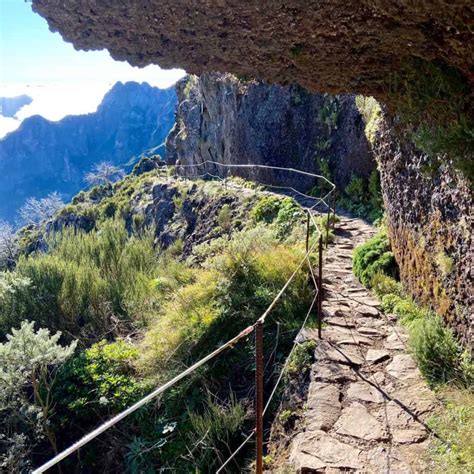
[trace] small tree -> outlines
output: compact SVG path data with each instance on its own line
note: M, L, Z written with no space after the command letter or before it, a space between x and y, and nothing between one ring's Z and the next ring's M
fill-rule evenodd
M56 454L57 448L55 436L50 426L50 420L53 402L51 395L58 368L74 353L77 342L75 341L65 348L58 343L61 333L52 334L46 329L34 330L34 322L23 321L19 329L12 329L12 334L7 336L7 342L0 344L0 410L2 414L0 421L1 442L0 447L0 467L5 468L10 472L22 470L25 466L26 456L36 442L46 436Z
M6 268L10 268L14 263L16 256L18 252L18 241L15 234L14 228L9 224L0 220L0 270Z
M114 165L109 162L101 162L93 167L91 171L85 175L85 180L88 184L92 186L99 185L109 185L117 181L125 176L124 170Z
M45 198L37 199L32 197L27 199L24 205L21 207L19 212L21 223L25 225L29 225L31 224L36 225L44 221L51 219L64 205L64 203L57 192L49 193Z

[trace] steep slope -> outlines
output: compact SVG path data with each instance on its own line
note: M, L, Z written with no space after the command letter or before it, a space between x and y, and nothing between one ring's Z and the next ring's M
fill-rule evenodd
M83 176L96 162L109 161L118 165L125 165L146 150L162 145L172 125L176 98L174 88L163 90L152 87L145 83L141 84L130 82L125 84L118 82L106 95L95 113L77 116L69 116L57 122L52 122L38 116L27 118L18 130L6 136L0 143L0 219L12 220L18 207L30 196L41 197L53 191L59 191L66 201L84 186Z

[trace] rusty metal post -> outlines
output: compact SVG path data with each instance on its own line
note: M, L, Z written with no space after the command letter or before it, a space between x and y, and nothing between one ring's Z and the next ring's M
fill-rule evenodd
M256 474L263 474L263 422L264 388L263 384L264 366L263 341L263 324L260 320L256 326L256 397L255 418L256 440Z
M309 212L310 212L308 209L307 213L307 217L306 236L306 252L307 254L309 250L309 246L310 228L310 216Z
M326 229L326 248L328 248L329 240L329 236L330 220L331 212L331 208L328 204L327 216Z
M321 339L322 314L323 285L322 264L323 243L322 234L319 238L318 253L318 260L319 258L318 267L318 299L317 304L318 326L318 338Z

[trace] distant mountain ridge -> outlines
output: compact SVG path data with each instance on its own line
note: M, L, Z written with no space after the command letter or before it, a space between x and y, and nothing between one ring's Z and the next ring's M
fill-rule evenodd
M144 83L129 82L125 83L117 82L104 97L96 112L84 115L68 116L56 123L39 116L33 116L25 119L19 128L0 140L0 219L12 221L15 217L17 211L28 197L42 197L53 191L59 192L66 201L85 186L84 175L95 164L102 161L109 161L115 165L125 166L134 162L143 153L150 149L159 151L173 125L175 109L177 100L175 88L159 89Z

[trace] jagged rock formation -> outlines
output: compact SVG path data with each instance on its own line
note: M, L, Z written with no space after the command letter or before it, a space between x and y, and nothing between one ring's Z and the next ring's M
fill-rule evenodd
M25 120L19 129L0 140L0 219L13 220L16 211L29 196L42 197L53 191L59 192L67 201L84 186L84 175L95 164L102 161L109 161L117 165L125 165L148 149L157 147L163 143L172 125L176 99L174 88L163 90L145 84L131 83L117 83L105 96L95 113L77 116L69 116L57 122L47 120L40 116L34 116Z
M233 230L241 230L245 223L253 206L257 203L261 195L250 189L231 183L226 188L219 182L197 183L169 178L165 172L153 170L135 175L130 175L112 187L103 187L93 191L80 193L73 199L73 203L64 207L57 217L48 222L44 222L23 250L28 254L38 250L47 250L47 236L66 228L70 228L90 232L106 218L120 215L124 220L127 230L132 233L138 229L153 229L156 246L165 249L179 240L182 245L182 257L188 257L197 245L228 234L228 229L222 228L219 218L219 214L223 206L228 206ZM126 204L119 208L119 203ZM29 232L26 227L23 232Z
M226 164L263 164L285 167L292 167L316 173L320 172L321 159L328 162L337 185L344 188L353 174L367 177L375 166L364 132L364 121L355 104L355 96L340 96L336 97L310 93L298 86L285 87L265 84L257 81L244 82L232 75L215 73L188 77L177 83L178 103L175 125L167 140L167 159L171 162L178 160L183 164L197 164L209 159ZM314 179L283 171L255 169L240 170L231 167L229 173L253 179L261 183L293 186L301 190L308 190L314 183ZM209 170L216 174L225 175L227 168L207 166L187 169L185 173L197 175Z
M473 17L472 3L465 1L397 2L360 0L349 4L341 0L290 2L271 1L262 6L261 2L180 0L135 0L124 3L72 0L65 4L58 0L33 0L33 9L46 18L51 28L80 49L108 49L114 58L128 61L134 65L158 64L163 67L182 67L192 74L215 70L284 83L297 83L309 89L334 93L356 92L387 98L385 83L394 71L402 71L415 57L428 61L442 61L460 71L472 81L474 77L472 68L473 58L471 21Z

